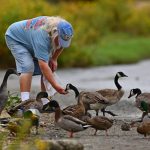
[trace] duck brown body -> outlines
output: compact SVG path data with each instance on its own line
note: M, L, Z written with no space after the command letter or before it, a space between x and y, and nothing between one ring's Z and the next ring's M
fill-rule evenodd
M96 117L89 118L85 121L90 125L92 125L92 126L95 130L94 136L95 134L96 136L97 130L105 130L106 132L106 136L107 134L107 130L112 127L113 123L113 120L110 119L104 116L94 116Z
M144 123L144 122L140 124L137 128L137 132L140 134L144 135L146 137L148 135L150 135L150 122Z
M82 121L77 118L74 117L70 115L63 115L62 110L61 110L59 105L57 101L53 100L51 100L49 104L49 107L50 105L53 109L54 107L55 117L55 124L61 128L65 130L70 132L70 137L73 137L73 133L76 132L82 131L88 128L89 127L91 126L86 124L88 123Z
M70 115L79 119L83 116L85 115L85 108L83 102L82 103L80 96L82 95L80 95L76 97L77 101L77 104L75 105L71 105L63 109L62 112L64 115Z
M14 116L18 110L19 109L23 110L24 111L28 110L29 109L36 109L40 112L42 113L43 111L43 104L41 98L48 98L48 93L46 92L39 92L36 97L36 99L30 99L22 102L13 108L12 107L9 111L8 109L8 113L12 116Z

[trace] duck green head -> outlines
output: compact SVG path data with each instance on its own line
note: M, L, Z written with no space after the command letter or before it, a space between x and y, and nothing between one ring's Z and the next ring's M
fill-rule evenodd
M146 113L149 109L149 105L144 101L142 101L141 103L141 107Z

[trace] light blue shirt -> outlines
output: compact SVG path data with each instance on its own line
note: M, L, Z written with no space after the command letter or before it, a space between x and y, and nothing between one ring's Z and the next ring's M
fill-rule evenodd
M51 57L53 49L52 45L52 41L50 37L48 32L41 27L45 24L47 17L45 16L41 16L39 17L27 20L20 21L12 24L7 30L5 35L6 35L13 39L19 43L23 45L24 45L34 58L41 59L47 62L48 62L49 58L50 57Z

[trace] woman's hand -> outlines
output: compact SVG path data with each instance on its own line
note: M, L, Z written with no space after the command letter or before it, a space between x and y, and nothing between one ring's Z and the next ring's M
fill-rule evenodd
M55 87L55 89L58 93L63 94L67 94L69 92L67 91L60 86L56 86L58 87Z

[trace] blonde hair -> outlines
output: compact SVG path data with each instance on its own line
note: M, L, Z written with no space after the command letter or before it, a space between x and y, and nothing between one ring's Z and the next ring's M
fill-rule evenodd
M51 32L52 34L54 30L57 30L57 26L60 21L66 21L62 18L58 16L56 17L51 16L53 17L47 17L46 24L45 22L44 28L46 31L50 33Z

